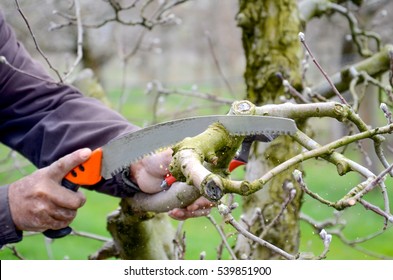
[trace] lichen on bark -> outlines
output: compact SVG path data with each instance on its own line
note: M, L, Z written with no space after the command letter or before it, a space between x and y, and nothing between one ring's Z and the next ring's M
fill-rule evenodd
M108 216L107 228L113 238L118 254L121 259L137 259L141 260L164 259L171 259L174 257L173 248L173 240L175 232L171 224L168 220L168 216L164 214L156 214L149 212L136 213L132 211L130 205L127 204L125 200L122 200L120 209Z
M173 148L173 159L169 169L170 171L177 180L186 182L200 189L201 194L212 200L220 199L225 190L224 181L221 180L221 177L225 178L229 175L228 168L230 162L234 157L245 136L231 135L221 123L213 123L202 133L194 137L185 139L177 144ZM205 174L203 178L198 174Z
M240 8L237 17L238 26L242 28L242 41L247 63L244 75L247 87L247 98L256 104L271 103L276 103L279 97L284 94L281 79L276 75L279 71L285 78L289 78L292 84L296 87L301 86L301 73L299 70L299 62L301 55L300 43L298 39L298 34L300 31L300 20L297 7L297 1L279 0L278 1L270 0L263 1L259 0L254 0L250 1L240 0Z

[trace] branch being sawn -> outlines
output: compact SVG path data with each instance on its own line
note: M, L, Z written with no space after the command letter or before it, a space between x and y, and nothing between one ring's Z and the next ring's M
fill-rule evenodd
M174 154L170 169L171 173L177 178L178 182L182 181L187 183L177 183L169 190L153 195L137 194L132 198L128 198L127 201L133 211L138 212L150 211L157 212L165 212L174 208L185 207L202 195L213 201L218 201L226 193L236 193L242 195L248 195L260 190L268 182L278 174L289 168L306 160L314 158L322 158L336 165L339 176L352 171L361 175L368 182L376 177L370 170L354 161L335 151L338 147L343 147L360 140L370 138L380 146L384 139L381 135L391 133L393 129L393 124L389 123L381 127L370 129L349 106L334 102L303 104L292 104L288 103L276 105L255 106L247 101L238 101L233 104L230 114L253 114L267 116L285 117L300 121L313 117L326 117L335 119L342 122L347 121L352 123L358 128L359 133L341 138L324 145L319 144L300 130L291 137L307 150L273 168L258 179L251 182L247 181L234 181L228 178L229 172L227 168L244 138L237 136L230 135L221 124L213 124L206 131L195 137L185 139L173 147ZM368 184L359 184L346 195L340 202L338 208L343 209L353 205L353 197L359 200L367 191L360 187ZM385 189L383 181L378 181L380 186Z

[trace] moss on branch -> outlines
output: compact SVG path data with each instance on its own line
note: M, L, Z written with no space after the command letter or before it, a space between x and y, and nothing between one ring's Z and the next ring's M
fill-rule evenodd
M173 147L173 160L169 168L170 171L178 181L184 181L199 188L202 194L213 200L216 200L219 190L215 190L217 187L223 191L222 181L214 176L207 178L208 177L200 178L196 177L197 172L196 168L205 168L210 173L219 175L225 178L228 174L228 165L235 155L240 145L244 139L244 136L238 136L230 135L223 125L219 123L214 123L208 127L206 131L192 138L186 138ZM206 171L202 171L205 175ZM186 155L183 154L186 150ZM213 189L213 184L215 185Z

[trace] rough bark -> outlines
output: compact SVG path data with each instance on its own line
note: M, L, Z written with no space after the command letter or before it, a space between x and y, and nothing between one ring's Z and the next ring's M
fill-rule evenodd
M137 259L142 260L165 259L171 259L174 257L173 248L173 240L175 235L175 231L170 222L167 215L163 214L154 214L150 212L136 213L130 210L130 207L124 199L121 204L121 209L111 214L108 218L107 227L113 238L117 253L119 258L124 259Z
M279 73L291 82L293 86L299 88L301 84L301 74L299 69L301 54L301 47L297 36L301 30L301 24L298 12L297 1L291 0L254 0L250 1L240 0L240 8L237 18L238 24L242 31L242 38L246 59L246 67L244 76L247 86L247 99L256 104L277 103L284 94L281 79L276 75ZM255 194L245 197L243 205L243 212L249 219L255 212L255 208L260 208L266 224L277 216L288 193L284 186L293 180L291 174L293 170L287 170L273 179L265 188ZM263 233L263 238L289 253L297 253L299 244L299 232L298 215L301 204L301 193L299 189L296 197L284 212L278 221L267 233ZM255 149L254 159L249 162L247 172L247 180L253 180L259 177L266 171L295 155L298 146L287 137L279 137L268 146ZM236 248L237 253L241 258L262 259L275 259L280 257L260 245L255 249L251 247L254 245L240 236ZM256 222L252 229L255 234L260 235L263 231L264 225Z

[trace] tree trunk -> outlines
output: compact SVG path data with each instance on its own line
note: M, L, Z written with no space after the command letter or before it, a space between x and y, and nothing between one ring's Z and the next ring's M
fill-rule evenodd
M173 248L173 240L175 236L175 231L166 214L159 214L155 215L149 212L139 213L134 213L131 209L127 202L124 199L121 203L121 210L116 211L108 217L107 227L112 236L118 257L122 259L147 260L161 260L174 258Z
M239 0L240 8L237 17L238 24L242 31L242 40L246 58L246 67L244 75L247 87L247 99L258 105L270 103L278 103L285 94L281 78L276 74L279 73L298 89L301 85L300 63L302 50L298 37L301 27L296 0ZM252 226L252 232L290 253L297 253L299 245L299 229L298 216L301 205L301 191L297 188L297 194L295 198L271 228L267 232L263 231L280 212L283 204L288 195L288 186L294 186L291 169L276 177L260 191L243 199L243 212L249 221L259 208L263 218ZM298 146L288 137L280 137L267 146L258 145L248 165L246 175L248 180L253 180L260 177L266 171L280 163L294 156ZM255 249L253 244L240 235L236 247L236 252L240 258L261 259L276 259L280 257L267 249L260 246Z

